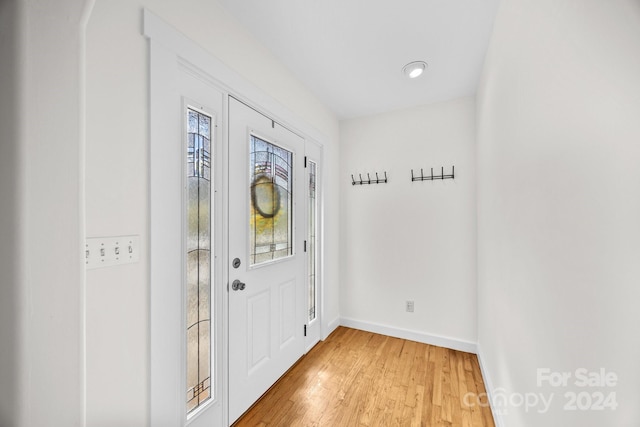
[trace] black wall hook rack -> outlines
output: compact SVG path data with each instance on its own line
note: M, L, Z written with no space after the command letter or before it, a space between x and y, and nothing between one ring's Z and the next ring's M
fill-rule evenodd
M432 180L430 181L441 179L441 180L448 179L455 179L455 166L452 166L451 174L445 174L442 166L440 175L433 175L433 168L431 168L431 173L425 176L421 167L421 172L420 176L414 176L414 172L412 168L411 173L411 178L412 182L415 181L423 181Z
M355 179L353 174L351 175L352 181L352 185L362 185L387 183L388 181L387 174L385 170L384 175L384 179L379 177L377 171L375 174L375 179L371 178L369 173L367 173L367 178L363 179L362 175L358 173L359 177L359 181Z

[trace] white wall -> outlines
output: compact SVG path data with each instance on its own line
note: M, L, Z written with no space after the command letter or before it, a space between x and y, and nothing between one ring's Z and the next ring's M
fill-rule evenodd
M161 1L97 0L87 28L87 236L140 234L143 244L140 263L88 271L87 276L87 418L89 426L144 425L148 422L149 327L148 222L149 165L148 102L148 44L142 33L142 8L146 7L224 62L326 136L324 153L326 165L338 165L338 122L335 116L321 104L252 36L244 29L215 1L195 0L176 2ZM326 173L326 286L327 308L325 322L338 319L338 181L334 174Z
M640 426L640 337L638 333L640 288L640 4L634 0L541 0L504 0L498 14L478 96L478 122L479 346L491 386L505 389L508 395L531 393L555 394L549 413L543 414L510 405L502 418L507 426ZM582 367L592 370L603 368L618 375L618 385L611 388L578 388L571 378L567 387L538 387L536 381L537 368L572 372ZM615 392L619 405L616 411L564 411L565 392Z
M2 1L0 5L0 55L3 59L0 63L0 201L0 234L2 241L0 248L0 344L0 410L0 426L17 424L19 401L17 393L19 381L17 368L20 358L19 321L20 259L15 250L21 244L17 230L20 219L20 201L18 184L19 162L21 157L19 153L19 145L15 143L19 136L19 115L16 107L19 103L19 56L20 43L17 23L19 18L19 12L17 1Z
M0 52L2 56L0 78L0 134L2 141L0 152L0 232L3 246L0 252L0 348L0 424L4 426L82 426L84 414L84 343L83 339L84 271L82 260L83 221L82 162L83 149L81 101L83 94L82 50L84 0L62 0L57 2L3 1L0 5Z
M341 314L345 324L374 330L429 341L435 336L445 337L450 341L437 343L462 348L475 349L476 333L476 245L475 156L475 98L469 97L429 106L415 108L341 122L340 136L341 146ZM445 166L445 173L450 173L455 164L456 180L411 182L411 170L438 168ZM351 186L351 174L385 172L390 176L387 184ZM415 313L405 312L405 300L415 300Z

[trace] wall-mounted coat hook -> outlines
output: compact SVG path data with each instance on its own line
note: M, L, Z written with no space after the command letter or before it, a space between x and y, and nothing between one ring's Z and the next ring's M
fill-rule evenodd
M379 184L388 182L388 179L386 171L384 173L384 178L380 178L377 172L375 174L375 179L371 179L371 177L369 173L367 173L367 178L363 179L361 174L357 174L359 175L359 180L355 179L353 174L351 175L352 181L352 185Z
M415 181L421 181L432 180L430 181L441 179L441 180L448 179L455 179L455 166L452 166L452 170L451 174L445 174L442 166L440 175L433 175L433 168L431 168L431 174L424 175L422 167L421 170L420 176L414 176L414 172L412 168L411 173L411 178L412 182Z

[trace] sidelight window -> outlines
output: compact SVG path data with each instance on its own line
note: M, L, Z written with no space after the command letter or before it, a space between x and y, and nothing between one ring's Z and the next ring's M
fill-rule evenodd
M317 261L317 213L318 207L316 194L317 188L317 165L314 161L309 161L309 186L308 190L309 210L308 218L309 220L308 271L308 288L309 292L308 299L308 321L310 322L316 319L317 291L316 275Z
M186 353L187 393L187 412L191 413L212 397L211 358L212 329L211 320L211 225L212 221L211 180L212 117L190 108L187 111L187 126L186 237L186 307L187 349Z

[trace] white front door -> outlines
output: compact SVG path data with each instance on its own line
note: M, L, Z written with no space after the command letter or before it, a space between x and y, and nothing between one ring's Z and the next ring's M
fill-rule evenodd
M229 104L229 383L229 422L235 421L285 372L303 355L305 348L304 329L307 311L304 242L306 238L306 193L307 181L304 165L304 140L279 124L235 99L230 97Z

